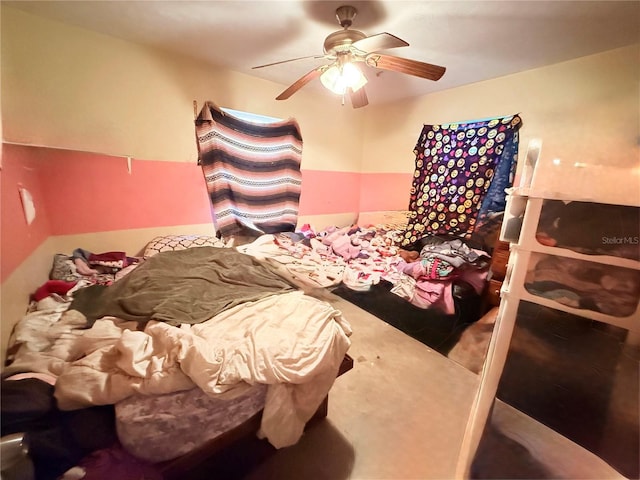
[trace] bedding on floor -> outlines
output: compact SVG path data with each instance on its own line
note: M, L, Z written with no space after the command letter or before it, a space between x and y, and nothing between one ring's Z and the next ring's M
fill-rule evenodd
M294 283L312 292L316 289L327 289L392 325L430 347L446 355L455 344L466 327L481 317L483 312L482 295L487 282L491 257L484 248L485 242L495 237L500 228L500 221L488 222L472 239L465 240L452 236L428 236L408 247L400 247L410 212L401 211L363 212L356 224L345 227L332 226L319 231L307 224L295 232L261 235L251 242L237 247L241 251L271 264Z
M433 236L423 238L418 250L404 250L398 246L402 240L402 232L396 225L378 224L364 226L330 227L316 233L312 230L263 235L250 243L237 247L241 251L257 258L277 263L293 277L309 287L335 287L342 285L357 291L367 291L382 281L392 285L391 292L420 308L434 308L446 314L454 314L453 287L456 282L465 282L480 294L484 288L491 256L485 251L469 247L462 239L450 236Z
M328 288L342 286L359 291L367 291L382 281L392 286L391 291L417 307L437 309L446 314L454 314L453 290L455 284L463 282L471 286L478 295L483 291L487 277L490 260L489 254L482 250L469 247L463 239L450 236L434 236L422 238L418 250L406 250L398 246L402 238L402 231L386 224L364 226L330 227L316 233L311 229L301 232L292 232L262 235L250 243L237 247L240 251L257 258L279 264L293 277L306 286Z

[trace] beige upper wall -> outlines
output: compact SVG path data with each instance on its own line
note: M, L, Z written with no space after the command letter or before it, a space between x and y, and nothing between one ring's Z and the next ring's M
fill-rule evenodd
M295 117L299 123L304 141L303 169L358 171L361 164L362 122L367 112L342 107L338 98L334 103L301 91L289 100L280 102L274 99L286 86L202 64L198 61L49 20L2 5L2 96L3 140L8 141L157 160L195 162L197 155L194 134L193 100L201 107L204 101L210 100L221 106L281 118Z
M626 167L638 161L640 89L640 44L613 51L387 105L354 110L301 91L283 103L273 100L284 86L231 71L217 69L197 61L41 18L3 5L2 10L2 97L3 137L6 141L35 144L150 159L193 162L197 156L193 128L193 101L211 100L222 106L283 118L296 117L305 141L303 168L336 171L389 172L412 172L414 159L413 148L423 123L447 123L521 112L524 122L521 146L531 138L543 139L543 156Z
M521 153L531 137L543 140L542 157L546 159L558 158L570 161L629 168L638 165L640 157L638 142L640 137L640 44L599 54L432 94L418 99L375 108L365 122L363 157L367 160L362 166L363 172L413 172L415 158L413 150L423 124L439 124L520 113L523 119L521 134Z

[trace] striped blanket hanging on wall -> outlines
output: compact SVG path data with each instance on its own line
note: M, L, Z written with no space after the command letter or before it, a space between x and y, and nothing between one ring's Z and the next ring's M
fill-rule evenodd
M302 138L296 121L291 119L272 123L252 123L233 116L207 101L196 120L196 134L199 154L198 163L202 167L212 207L217 237L227 238L234 235L251 233L255 234L294 231L296 227L301 186L301 172Z

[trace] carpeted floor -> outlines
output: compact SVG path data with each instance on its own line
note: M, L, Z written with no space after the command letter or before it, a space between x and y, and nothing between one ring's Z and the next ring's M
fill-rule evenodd
M328 418L309 427L298 444L278 450L255 438L248 439L241 445L224 451L195 468L188 479L269 480L309 479L314 480L362 480L447 479L454 478L460 444L478 382L478 376L391 325L337 296L332 302L350 322L354 330L350 352L355 361L354 369L337 379L330 394ZM472 477L481 479L529 478L606 479L625 478L600 458L546 426L501 401L497 401L490 424L485 433L471 471ZM621 445L613 443L617 431L606 432L603 437L604 448L619 450ZM629 381L629 372L619 372L610 392L620 390L620 383ZM623 398L624 394L616 393L612 398Z

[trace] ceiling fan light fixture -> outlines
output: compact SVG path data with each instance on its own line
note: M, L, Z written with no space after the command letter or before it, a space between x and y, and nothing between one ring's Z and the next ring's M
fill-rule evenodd
M408 42L386 32L368 36L361 32L350 28L357 13L356 7L344 5L336 9L336 16L343 29L327 35L323 45L324 55L301 57L262 65L254 68L261 68L307 58L323 58L330 62L317 67L302 76L276 97L276 100L286 100L310 82L320 77L322 85L332 92L343 97L343 104L348 93L353 108L360 108L368 105L368 97L364 87L367 83L367 78L356 63L364 64L364 69L370 67L383 71L388 70L434 81L439 80L446 71L445 67L378 52L379 51L408 46Z
M334 93L340 95L344 95L349 87L354 92L361 88L367 83L367 79L361 71L351 63L344 63L342 66L334 65L329 68L321 75L320 80L325 87Z

